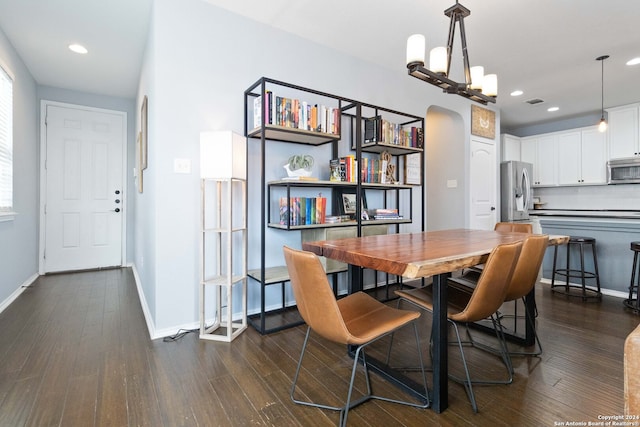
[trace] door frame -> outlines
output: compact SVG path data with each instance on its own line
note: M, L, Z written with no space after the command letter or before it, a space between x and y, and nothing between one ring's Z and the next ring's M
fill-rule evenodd
M39 275L45 274L45 261L44 257L46 244L46 221L45 216L46 194L46 187L47 183L45 170L46 162L46 145L47 141L46 120L46 111L48 106L56 106L64 108L78 109L93 112L112 114L121 116L123 121L122 136L122 183L123 193L128 188L127 183L127 150L128 146L127 133L127 113L123 111L112 110L92 107L82 105L46 100L41 100L40 117L40 167L39 171L40 175L39 202ZM129 194L126 194L122 199L121 253L120 266L126 265L127 221L128 204L127 202Z

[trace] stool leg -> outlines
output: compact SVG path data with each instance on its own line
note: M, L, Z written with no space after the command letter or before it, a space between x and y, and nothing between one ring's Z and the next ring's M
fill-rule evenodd
M554 287L556 271L556 263L557 259L558 245L555 245L554 248L554 254L552 271L552 275L551 288L553 288Z
M567 243L566 264L566 273L567 271L565 286L565 291L568 296L569 294L569 284L571 272L570 265L570 251L571 243Z
M632 273L631 281L630 285L629 302L630 306L632 304L634 284L634 280L636 277L638 257L638 252L634 252L634 257ZM640 276L639 274L636 284L635 288L636 292L636 310L640 310Z
M634 252L633 264L632 269L631 279L630 282L628 300L630 304L633 299L634 284L636 272L636 266L638 254L638 252Z
M594 268L597 287L598 296L601 298L601 291L597 261L597 257L595 241L591 246L592 248L594 264Z
M580 254L581 276L581 282L582 288L583 300L586 300L586 280L585 276L584 257L584 246L585 245L581 244L579 245L580 249Z

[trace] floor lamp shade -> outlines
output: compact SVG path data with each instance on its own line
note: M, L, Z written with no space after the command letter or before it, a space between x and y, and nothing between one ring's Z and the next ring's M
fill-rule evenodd
M209 131L200 133L200 169L202 178L229 178L246 179L247 174L246 165L246 138L231 131Z

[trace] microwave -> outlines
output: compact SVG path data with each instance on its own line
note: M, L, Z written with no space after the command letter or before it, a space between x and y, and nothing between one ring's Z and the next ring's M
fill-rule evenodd
M633 157L631 158L622 158L609 160L607 163L607 184L619 184L640 183L640 157Z

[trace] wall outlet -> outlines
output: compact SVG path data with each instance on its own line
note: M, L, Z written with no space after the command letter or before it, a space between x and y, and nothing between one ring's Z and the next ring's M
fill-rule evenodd
M457 185L457 180L453 179L454 180L447 180L447 188L457 188L458 184Z
M190 174L191 172L191 160L189 159L181 159L178 158L174 159L174 171L175 173L186 174Z

